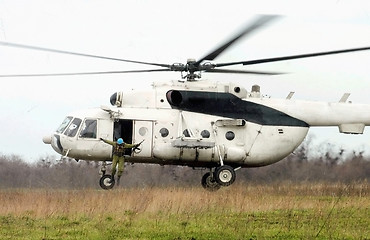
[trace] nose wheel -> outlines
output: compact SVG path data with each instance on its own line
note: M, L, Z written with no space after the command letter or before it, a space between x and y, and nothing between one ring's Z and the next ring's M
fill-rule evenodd
M102 162L102 167L100 169L99 174L102 176L99 181L99 184L102 189L108 190L113 188L115 184L114 178L113 181L111 175L106 174L106 166L110 164L105 163L107 162L105 161Z
M112 178L111 175L103 175L100 179L99 183L102 189L109 190L113 188L115 184L114 178L112 182Z

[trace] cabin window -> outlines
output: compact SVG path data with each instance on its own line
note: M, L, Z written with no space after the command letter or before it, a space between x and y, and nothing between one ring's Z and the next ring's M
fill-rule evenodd
M230 141L234 139L235 137L235 133L231 131L228 131L225 135L226 139Z
M97 120L93 119L86 119L82 126L82 128L79 137L82 138L96 138L97 134Z
M75 118L64 133L66 136L73 137L75 136L82 121L81 119L77 118Z
M67 127L73 118L74 117L66 117L62 123L58 128L56 132L61 133L65 132L64 131Z
M139 130L140 137L141 136L145 136L147 134L148 130L149 129L145 127L141 127Z
M204 138L209 138L210 136L210 132L208 130L204 130L201 132L201 136Z
M164 138L168 136L169 134L169 130L166 128L161 128L160 131L161 136Z
M190 133L189 133L188 129L185 129L183 132L184 137L190 137Z

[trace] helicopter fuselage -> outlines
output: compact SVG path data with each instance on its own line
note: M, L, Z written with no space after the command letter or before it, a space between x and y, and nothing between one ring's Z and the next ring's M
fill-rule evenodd
M234 84L225 84L206 82L174 82L167 84L155 84L153 91L132 92L124 95L117 93L112 96L111 101L114 107L104 107L72 113L52 137L50 142L55 151L67 157L84 160L109 161L112 157L112 148L98 140L102 138L114 140L121 137L127 142L133 142L137 143L144 140L139 151L128 151L126 160L130 162L184 165L195 167L218 167L220 163L235 167L255 167L269 165L282 159L294 151L304 139L310 126L339 126L340 131L346 133L362 133L365 126L370 124L370 106L353 104L343 102L333 103L313 102L288 99L275 99L262 97L258 89L249 93L243 88Z

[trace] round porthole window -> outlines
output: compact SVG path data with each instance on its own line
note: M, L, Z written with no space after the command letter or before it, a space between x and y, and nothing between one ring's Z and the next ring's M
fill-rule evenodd
M208 130L204 130L201 132L201 136L204 138L209 138L210 136L210 132Z
M189 133L188 129L186 129L183 131L183 135L186 137L190 137L190 133Z
M161 136L164 138L168 136L169 134L169 130L166 128L161 128L160 131Z
M234 139L235 137L235 136L234 132L230 131L228 131L225 135L226 139L230 141Z
M149 130L145 127L141 127L139 130L139 134L142 136L145 136L148 131Z

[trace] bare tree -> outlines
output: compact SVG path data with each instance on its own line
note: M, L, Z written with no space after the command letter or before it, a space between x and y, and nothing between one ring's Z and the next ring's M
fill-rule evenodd
M324 181L335 182L339 182L370 181L370 159L366 158L363 152L355 152L345 157L342 149L338 149L331 145L327 145L324 152L318 157L314 159L308 159L309 151L310 139L308 139L292 154L280 162L268 166L257 168L241 169L237 175L238 182L245 182L268 183L285 181L298 182L310 181L311 182L320 182ZM48 156L41 158L35 163L28 163L20 157L16 155L0 155L0 188L58 188L65 189L100 188L98 183L100 166L98 162L76 161L72 159L64 159L58 160L53 156ZM124 174L121 180L121 187L170 186L199 186L201 177L207 170L200 169L195 171L191 168L179 166L162 166L151 164L126 164ZM323 149L317 149L318 152Z

